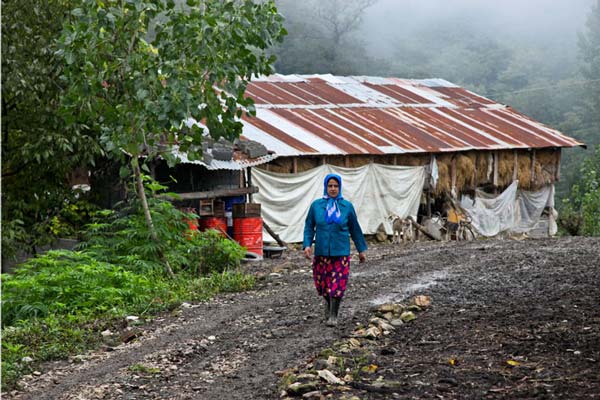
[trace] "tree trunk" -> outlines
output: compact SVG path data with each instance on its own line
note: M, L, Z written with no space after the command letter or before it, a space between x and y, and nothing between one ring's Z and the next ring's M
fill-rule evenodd
M131 163L134 173L136 182L136 186L139 198L141 201L147 226L150 232L152 240L160 246L160 242L156 233L151 216L148 205L140 170L138 159L135 155L134 157L133 155ZM170 277L174 277L174 274L163 252L159 246L159 256L162 262L164 263L166 271Z

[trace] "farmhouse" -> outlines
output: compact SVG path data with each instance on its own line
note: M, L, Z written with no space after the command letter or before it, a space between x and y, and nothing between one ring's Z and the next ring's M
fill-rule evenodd
M251 199L262 205L262 218L284 241L301 242L303 222L309 203L322 195L322 178L329 172L337 172L344 177L343 195L355 204L365 233L374 233L382 223L389 235L391 227L386 217L391 213L417 218L439 208L445 199L454 199L469 214L477 231L484 236L493 236L501 232L528 232L535 228L543 213L553 215L554 183L559 179L561 148L584 145L512 109L441 79L412 80L374 77L346 77L327 75L274 75L253 80L246 91L256 102L256 117L244 117L243 138L261 143L278 157L251 169L248 178L258 189Z

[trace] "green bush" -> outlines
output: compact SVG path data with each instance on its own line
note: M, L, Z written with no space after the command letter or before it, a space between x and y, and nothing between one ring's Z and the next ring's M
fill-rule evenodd
M239 266L245 254L245 250L235 242L227 239L213 229L205 232L189 232L186 220L195 218L199 216L180 211L167 201L151 198L149 204L159 243L152 240L142 213L136 203L122 207L114 211L101 211L96 217L94 222L88 226L88 239L80 248L85 250L99 260L125 265L130 270L141 273L163 270L160 251L164 254L175 273L180 272L188 272L196 275L214 272L219 272Z
M3 281L2 326L13 325L16 321L47 317L49 314L62 315L94 315L109 314L120 315L125 310L142 310L156 298L168 297L169 289L165 283L150 276L136 274L126 270L123 267L95 260L85 253L66 251L50 251L44 255L30 260L17 269L15 275L4 275Z
M118 328L126 315L151 316L162 310L168 310L185 301L206 300L223 291L238 291L251 289L255 279L236 270L246 252L243 248L214 231L191 233L185 219L198 217L178 210L169 202L150 196L149 205L159 240L157 245L152 239L139 206L135 201L111 211L107 210L97 212L93 223L89 224L79 251L52 251L28 261L17 268L14 275L3 274L2 313L2 390L14 388L18 379L42 361L65 358L70 355L96 346L102 339L99 332L108 328ZM175 279L165 275L159 251L163 252L176 273ZM34 362L25 362L22 357L31 357Z
M561 212L562 215L560 220L561 226L571 234L579 234L589 236L600 236L600 146L598 146L593 156L585 160L580 171L580 177L577 183L572 187L570 198L563 200Z

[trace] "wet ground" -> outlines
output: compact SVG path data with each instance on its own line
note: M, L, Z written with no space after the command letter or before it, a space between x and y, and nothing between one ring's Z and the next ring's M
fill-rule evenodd
M426 243L408 245L372 245L365 264L352 263L348 292L342 304L339 327L331 328L323 324L321 300L315 295L308 261L297 251L288 252L281 258L244 266L259 277L255 291L223 295L208 303L184 305L181 309L139 327L134 341L64 361L45 365L40 374L23 380L23 391L2 395L6 399L275 399L290 397L348 399L600 399L600 238L563 238L559 239ZM431 305L413 310L417 319L382 330L379 336L367 337L362 333L381 305L394 303L406 310L416 295L428 295ZM307 386L295 395L292 387Z

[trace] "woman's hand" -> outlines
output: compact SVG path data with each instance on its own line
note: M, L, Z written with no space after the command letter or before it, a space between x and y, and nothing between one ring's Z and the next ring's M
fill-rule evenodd
M312 248L310 247L305 247L303 251L305 256L307 259L311 259L312 255Z
M361 264L365 262L366 260L366 256L364 252L360 252L362 253L359 253L359 264Z

